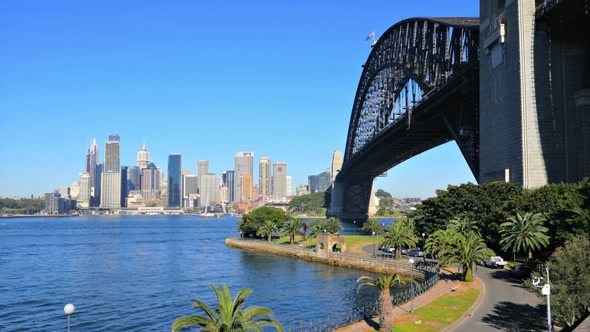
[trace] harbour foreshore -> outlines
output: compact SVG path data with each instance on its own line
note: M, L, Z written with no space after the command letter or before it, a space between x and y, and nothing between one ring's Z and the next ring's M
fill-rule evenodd
M366 256L354 255L326 250L319 250L311 249L296 245L282 245L271 242L260 240L237 238L226 238L226 246L242 249L251 250L273 254L292 257L339 266L386 274L392 274L396 273L405 277L411 277L423 281L425 277L425 272L421 269L414 268L410 271L411 267L407 260L398 260Z

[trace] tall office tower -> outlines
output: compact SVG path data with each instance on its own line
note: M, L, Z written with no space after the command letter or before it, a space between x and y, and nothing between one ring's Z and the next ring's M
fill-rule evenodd
M172 207L181 208L181 199L182 195L181 186L182 155L179 153L175 153L168 156L168 202L167 206Z
M234 184L235 182L235 173L233 170L229 170L224 172L223 177L223 184L227 189L228 193L227 194L227 201L232 202L236 201L235 196L238 196L234 190L235 188Z
M278 199L285 198L287 195L287 164L284 162L276 162L273 166L273 188L272 192L274 197Z
M103 163L99 163L96 167L96 178L95 187L91 187L91 202L92 202L91 206L94 207L98 207L100 206L100 202L102 183L102 173L104 168L104 164Z
M70 187L70 195L72 200L77 200L79 196L79 181L77 180L75 181L73 181Z
M142 169L141 184L141 190L142 196L144 200L154 200L160 198L160 184L161 174L160 170L156 167L154 163L150 162L146 168Z
M126 198L129 197L130 192L135 191L141 191L141 168L138 166L126 166L126 172L125 180L123 181L126 185L126 189L123 193L123 199L122 203L126 202ZM122 204L125 205L127 204Z
M220 177L212 173L208 173L206 174L202 174L201 181L202 191L200 195L201 207L206 207L217 204L220 200L220 188L219 190L220 182Z
M266 196L272 194L272 188L271 184L272 179L271 170L271 157L261 157L259 161L259 195Z
M183 202L183 207L193 207L195 206L192 200L197 197L198 191L197 179L198 179L196 175L188 174L183 174Z
M70 188L66 186L63 186L58 189L60 190L58 190L61 196L62 197L66 199L71 199L70 192Z
M287 196L292 196L293 194L293 181L292 176L287 176L286 179L286 190Z
M77 202L78 207L83 208L88 208L90 203L91 184L90 175L87 171L79 174L79 179L78 183L79 187L79 192Z
M145 168L149 165L150 161L150 154L147 150L145 144L144 144L142 148L137 154L137 166L141 169Z
M342 166L343 162L341 153L339 150L335 150L334 155L333 153L332 167L331 172L332 176L331 180L333 184L337 174L342 168Z
M320 192L324 192L330 187L331 183L330 169L326 169L326 171L318 175L319 177L318 181L319 179L318 189Z
M127 166L122 166L121 169L121 179L122 179L121 184L121 188L120 195L121 193L120 202L121 207L126 207L126 200L128 192L127 183Z
M245 200L251 200L253 196L253 179L252 174L248 173L245 173L241 175L241 197Z
M101 175L101 193L100 206L106 208L121 208L121 181L120 156L120 137L116 134L110 134L109 139L105 144L105 151L103 169Z
M100 182L100 173L97 169L99 162L99 148L96 143L96 139L94 137L92 145L89 148L86 157L86 172L89 173L90 179L90 184L91 196L96 197L93 201L92 197L89 202L90 206L98 206L100 192L98 183Z
M243 192L241 180L243 174L249 174L253 175L253 164L254 152L239 152L235 154L234 182L234 194L233 201L236 202L242 200L241 193Z
M202 177L202 175L208 174L209 172L209 164L208 160L198 160L197 163L197 185L200 191L201 188L200 181Z

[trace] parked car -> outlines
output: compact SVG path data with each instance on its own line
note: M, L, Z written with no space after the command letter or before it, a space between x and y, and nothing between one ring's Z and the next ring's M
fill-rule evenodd
M489 258L491 259L487 259L483 262L486 267L493 268L504 268L504 266L508 263L506 262L505 262L501 256L493 256Z
M408 251L407 255L409 256L420 257L424 256L423 252L417 249L413 249L413 250Z
M395 253L395 249L396 251L395 247L392 246L388 248L387 252L391 253Z
M433 254L432 252L429 252L425 254L426 258L433 259L438 259L438 254L436 253Z
M401 254L403 255L407 255L408 254L408 250L406 249L401 249Z

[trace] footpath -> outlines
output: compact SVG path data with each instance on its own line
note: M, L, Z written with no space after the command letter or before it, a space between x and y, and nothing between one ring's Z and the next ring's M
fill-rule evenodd
M464 314L456 321L441 331L449 331L458 324L476 308L483 297L484 290L481 286L480 281L477 279L469 286L456 280L452 271L446 270L441 270L441 278L437 284L428 291L414 299L414 310L425 305L445 294L456 291L460 287L474 287L480 289L480 294L475 304ZM338 332L372 332L378 329L378 315L369 319L356 322L334 330ZM410 312L411 301L394 308L394 325L399 322L406 321L404 316ZM406 316L410 318L411 314Z

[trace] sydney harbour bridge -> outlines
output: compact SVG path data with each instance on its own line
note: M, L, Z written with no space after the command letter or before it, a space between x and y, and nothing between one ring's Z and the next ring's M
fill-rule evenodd
M346 220L367 220L374 178L388 171L395 172L395 166L425 151L451 141L455 141L477 182L509 181L521 184L525 189L550 183L578 181L590 175L590 0L555 0L551 1L527 0L492 0L480 2L480 18L410 18L392 25L374 44L363 69L353 103L342 167L331 188L329 215Z

